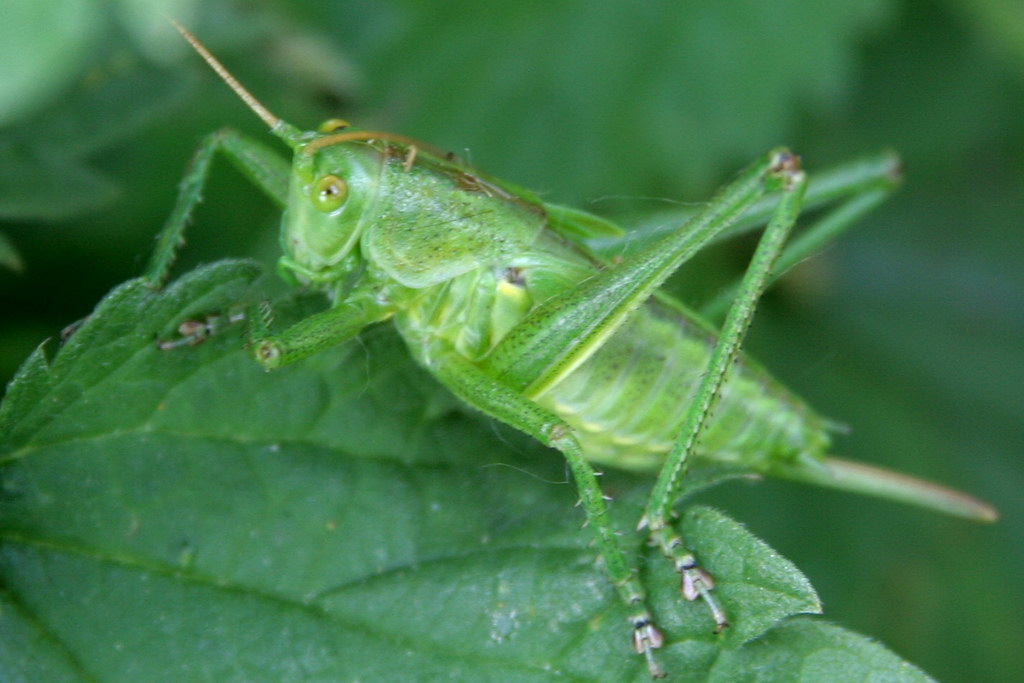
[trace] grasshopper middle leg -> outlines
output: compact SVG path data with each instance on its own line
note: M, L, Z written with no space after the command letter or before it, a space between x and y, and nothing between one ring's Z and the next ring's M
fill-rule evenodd
M520 393L497 382L488 374L455 352L437 354L435 365L438 377L454 394L471 406L559 450L567 460L578 488L580 499L607 571L629 611L628 619L633 630L632 640L634 649L645 657L650 674L657 679L665 676L654 656L654 650L662 646L663 636L655 625L646 603L645 590L629 562L608 516L607 505L593 468L587 460L569 425Z

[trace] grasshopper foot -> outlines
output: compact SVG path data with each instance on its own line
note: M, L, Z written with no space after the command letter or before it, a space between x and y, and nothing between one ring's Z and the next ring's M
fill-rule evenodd
M658 664L654 655L654 649L662 647L664 640L662 634L648 615L644 614L633 619L633 647L637 653L644 655L650 675L656 679L664 678L666 673Z
M715 623L714 633L719 634L730 625L725 613L711 592L716 585L712 575L699 566L693 554L687 550L681 537L664 524L656 524L651 532L651 541L660 548L664 555L672 561L675 569L681 576L681 595L690 602L701 598L707 606ZM646 527L646 518L640 523Z
M690 602L701 598L708 607L715 622L715 634L721 633L729 624L725 614L715 598L711 594L715 584L711 575L697 565L696 561L692 554L688 553L675 560L676 570L681 574L681 591L684 598Z
M228 326L246 320L245 312L233 311L225 315L217 314L208 315L203 319L191 319L183 321L177 328L178 338L164 340L159 338L156 342L156 347L160 350L165 351L186 346L196 346Z

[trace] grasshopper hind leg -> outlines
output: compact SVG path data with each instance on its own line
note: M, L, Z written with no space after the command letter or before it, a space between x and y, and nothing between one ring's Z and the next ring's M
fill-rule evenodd
M663 635L655 625L646 608L642 608L642 613L632 616L630 620L633 630L633 647L636 652L644 656L650 675L654 678L664 678L667 674L660 666L655 658L654 651L662 646L664 641Z
M729 625L726 615L712 593L714 582L711 575L698 566L697 561L671 523L672 510L676 502L683 474L707 424L728 372L738 354L758 300L770 279L772 269L799 214L807 181L796 156L781 152L774 161L770 176L780 195L772 217L763 234L729 311L703 377L686 412L682 427L664 464L652 492L640 527L649 527L652 540L672 562L681 579L681 592L687 600L703 599L714 620L716 634Z

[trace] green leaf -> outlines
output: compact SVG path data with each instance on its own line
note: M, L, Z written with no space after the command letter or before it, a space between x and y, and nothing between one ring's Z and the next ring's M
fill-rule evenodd
M803 618L795 618L769 632L765 637L740 650L729 653L716 664L710 673L709 681L736 683L755 680L759 683L828 681L836 683L871 681L875 683L891 682L930 681L929 677L915 667L901 660L891 652L866 638L830 624Z
M0 60L5 66L0 72L0 125L6 124L21 114L30 110L51 96L79 71L82 57L89 49L102 16L100 7L89 0L36 0L32 2L5 3L4 21L0 26Z
M18 219L58 220L102 206L117 196L117 189L109 180L73 159L50 150L18 145L0 143L0 218L11 220Z
M698 507L689 509L682 522L683 535L703 566L716 578L716 592L726 609L732 625L725 633L724 645L733 647L755 638L787 616L802 613L821 613L821 604L811 585L795 566L729 518L709 508Z
M132 61L126 65L110 66L107 73L97 71L87 83L65 95L60 102L33 117L7 129L0 143L0 220L62 220L100 208L118 196L118 186L86 163L83 159L106 149L144 128L182 98L189 86L187 79L169 78L165 72Z
M195 348L158 351L154 339L170 337L181 320L226 308L247 298L259 268L248 262L225 261L193 271L161 293L139 280L124 283L105 298L49 362L38 349L11 383L0 411L0 653L0 677L5 679L178 680L406 679L507 680L647 680L646 666L629 650L626 612L589 546L563 465L550 450L468 415L409 358L398 337L385 329L277 372L264 373L247 357L241 329L230 329ZM838 628L811 624L792 630L787 617L820 609L815 592L795 567L720 512L697 506L681 519L682 532L718 583L716 591L734 626L716 637L705 605L680 599L677 574L635 534L624 537L631 552L637 553L667 645L657 654L664 667L683 678L752 675L766 659L871 668L896 676L906 664ZM638 517L647 481L608 472L616 522L623 529ZM283 323L309 312L317 303L301 296L278 307ZM702 488L736 473L697 469L691 488Z

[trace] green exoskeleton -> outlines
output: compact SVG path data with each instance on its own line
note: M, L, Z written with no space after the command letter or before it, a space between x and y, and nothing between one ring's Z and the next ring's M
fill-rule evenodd
M611 525L592 463L660 472L640 524L681 574L683 597L706 602L717 631L728 623L714 596L714 579L702 569L670 523L682 476L694 456L738 464L757 472L886 497L976 519L994 519L992 508L950 489L829 457L828 423L738 350L759 297L774 275L811 253L884 199L898 183L898 161L889 153L841 168L810 186L796 156L783 149L773 150L746 169L688 222L614 265L601 261L585 245L584 238L620 235L618 227L587 213L548 204L523 189L486 176L419 143L397 135L355 129L336 119L311 132L297 129L268 112L181 26L179 31L293 152L292 167L262 146L228 130L214 134L201 145L146 273L156 287L164 282L215 152L225 153L283 209L280 270L288 280L325 292L330 307L273 336L259 315L251 316L254 358L270 370L349 339L371 324L392 320L415 359L464 403L559 450L567 459L608 574L627 605L633 645L655 677L664 675L654 654L664 641L646 604L644 590ZM657 288L700 248L741 221L768 221L751 264L733 294L722 328L718 331ZM836 207L786 248L787 237L802 208L834 202ZM188 322L179 340L160 342L163 349L196 342L211 331L212 323Z

